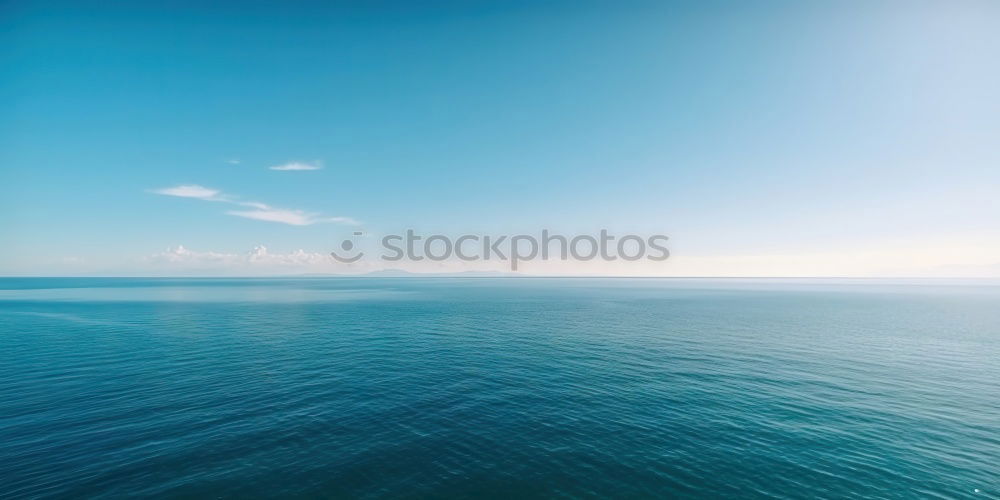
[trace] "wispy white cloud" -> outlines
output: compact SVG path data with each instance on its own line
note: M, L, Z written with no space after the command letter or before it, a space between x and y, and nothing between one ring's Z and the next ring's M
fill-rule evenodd
M309 171L322 169L322 163L317 161L312 163L298 162L291 162L279 165L268 167L272 170L281 171Z
M340 216L336 217L325 217L320 214L299 210L275 208L262 203L248 202L239 204L255 208L255 210L238 210L228 211L227 214L235 216L258 220L283 223L291 225L304 226L320 223L332 223L350 225L357 225L361 223L352 218Z
M295 209L277 208L264 203L253 201L239 201L236 197L225 194L219 190L196 185L180 185L172 187L151 190L153 193L170 196L198 199L208 201L219 201L250 208L253 210L230 210L225 213L229 215L257 220L281 223L298 226L306 226L321 223L334 223L352 225L356 225L360 223L353 218L341 216L325 216L319 213L311 212Z
M329 217L324 219L323 222L335 223L349 225L361 225L361 222L354 219L350 217L339 216L335 217Z
M198 185L190 184L192 185L180 185L172 187L152 190L154 193L163 195L187 198L191 198L209 201L228 201L219 190L209 188Z
M241 163L241 159L237 159L233 158L235 159L229 159L225 162L233 165L237 165Z
M258 208L255 210L235 210L225 212L230 215L263 221L278 222L291 225L302 226L311 225L324 220L316 216L318 214L309 213L299 210L279 209L264 206L267 208Z
M266 210L272 208L268 205L260 202L246 201L248 202L237 202L238 205L250 207L263 210Z

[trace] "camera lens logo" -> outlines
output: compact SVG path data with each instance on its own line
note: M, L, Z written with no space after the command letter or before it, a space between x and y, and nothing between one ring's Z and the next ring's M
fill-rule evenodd
M363 252L359 252L352 256L341 256L336 251L332 251L330 254L336 261L343 263L354 263L363 257ZM354 242L350 239L346 239L340 244L341 248L344 252L349 254L354 248ZM364 232L354 232L353 236L362 236Z

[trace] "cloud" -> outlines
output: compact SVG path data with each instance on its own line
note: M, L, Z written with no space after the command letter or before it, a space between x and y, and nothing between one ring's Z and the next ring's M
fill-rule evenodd
M361 225L361 222L354 219L350 217L336 216L338 217L332 217L326 218L322 221L325 222L336 223L348 225Z
M180 185L173 187L157 189L152 191L157 194L179 197L199 199L209 201L227 201L220 191L198 185L190 184L192 185Z
M290 163L268 167L272 170L281 171L309 171L322 169L322 166L320 162L307 163L301 162L288 162Z
M290 225L305 226L320 223L333 223L349 225L359 225L361 223L352 218L340 216L336 217L325 217L319 214L297 210L283 209L271 207L265 204L253 202L241 203L241 205L252 207L257 210L238 210L228 211L227 214L235 216L264 221L285 223Z
M137 259L141 266L140 275L156 275L179 276L185 275L252 276L284 275L305 273L312 274L335 274L356 275L374 271L390 269L399 271L439 273L473 271L502 271L506 269L503 262L422 261L398 262L389 268L378 258L365 258L353 263L339 262L330 255L327 250L309 251L302 249L286 252L275 252L263 245L258 245L248 252L227 252L191 250L181 244Z
M314 214L298 210L278 209L264 206L267 208L259 208L255 210L241 211L237 210L225 212L230 215L263 221L278 222L291 225L302 226L310 225L323 221Z
M246 257L249 262L255 264L263 264L285 266L302 266L325 265L332 264L330 256L327 254L312 252L306 252L302 248L289 253L270 253L265 245L257 245Z
M252 270L273 270L300 271L312 269L325 270L333 270L344 267L335 261L327 254L307 251L300 249L287 253L271 253L264 244L256 246L249 252L240 254L209 251L195 251L179 245L148 256L142 260L146 263L164 265L170 268Z
M241 163L241 160L237 159L230 159L225 162L233 165L237 165Z
M341 216L327 216L317 213L294 209L277 208L264 203L253 201L240 201L235 197L225 194L218 190L197 185L181 185L173 187L151 190L151 192L163 195L212 201L224 202L250 208L254 210L230 210L225 213L229 215L263 221L280 223L298 226L306 226L321 223L334 223L352 225L356 225L360 223L353 218Z
M235 254L231 254L212 252L202 252L192 251L186 248L182 244L176 247L168 248L163 252L154 254L147 259L155 262L178 263L198 263L203 264L207 263L226 264L236 263L239 256Z

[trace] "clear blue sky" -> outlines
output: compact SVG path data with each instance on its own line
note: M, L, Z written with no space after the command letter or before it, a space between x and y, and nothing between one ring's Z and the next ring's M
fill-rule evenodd
M162 252L182 244L195 258L245 254L260 244L274 254L327 252L358 227L377 235L413 227L428 233L584 232L606 227L618 232L667 233L675 259L648 274L868 275L883 274L997 274L1000 250L1000 3L955 1L821 2L384 2L231 2L199 7L193 2L7 2L0 8L0 274L170 274ZM242 261L238 270L215 270L231 263L222 257L201 272L256 273ZM315 170L274 170L298 162ZM206 191L175 190L180 186L202 186Z

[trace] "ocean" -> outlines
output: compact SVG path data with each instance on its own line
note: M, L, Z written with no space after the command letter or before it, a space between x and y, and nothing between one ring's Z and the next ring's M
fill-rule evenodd
M715 498L1000 498L1000 285L975 281L448 278L157 279L124 278L2 278L0 294L0 498L237 497L362 498L708 497Z

